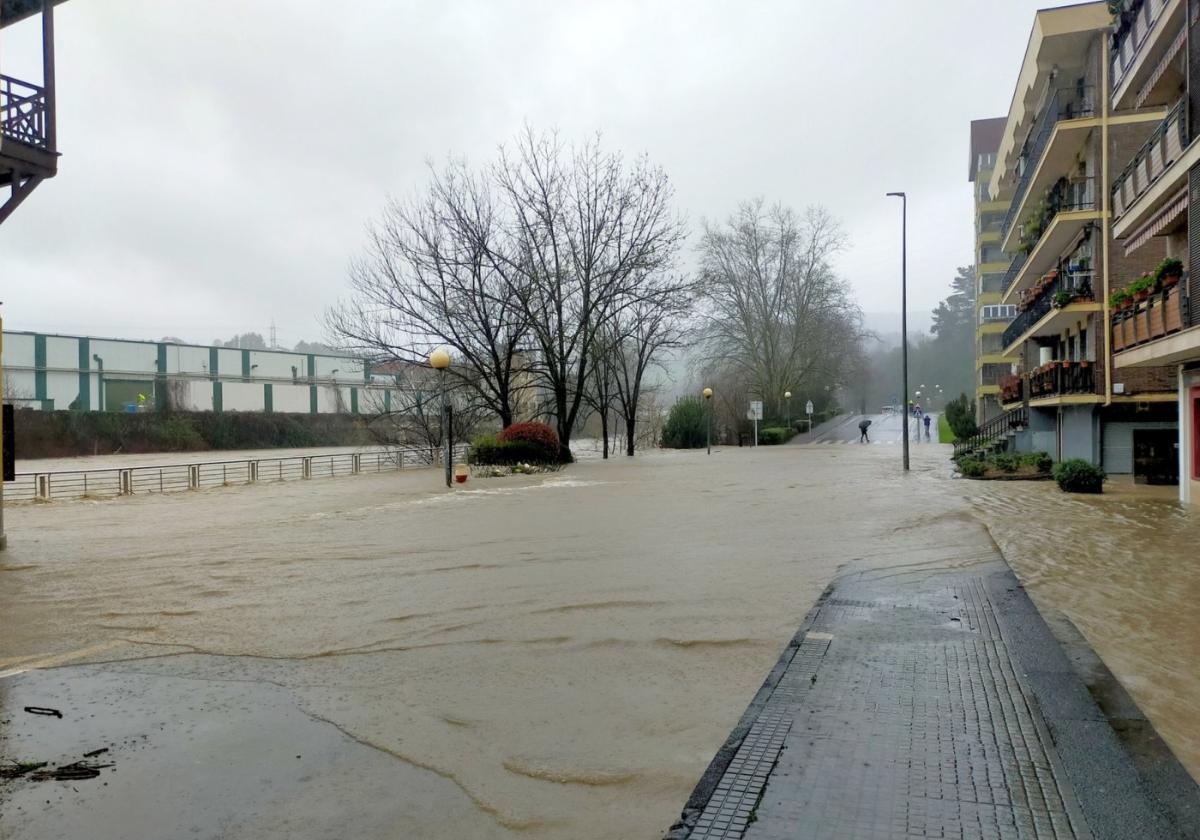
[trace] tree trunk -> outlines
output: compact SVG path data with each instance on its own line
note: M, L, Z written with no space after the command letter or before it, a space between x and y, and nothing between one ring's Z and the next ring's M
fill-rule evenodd
M626 423L626 453L629 458L635 456L635 426L631 419L627 418Z
M601 410L600 415L603 441L602 448L602 458L607 460L609 456L609 443L608 414L607 410Z

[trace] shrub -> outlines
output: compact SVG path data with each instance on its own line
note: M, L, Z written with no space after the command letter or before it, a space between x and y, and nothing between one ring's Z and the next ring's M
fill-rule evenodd
M662 431L662 446L670 448L699 448L706 445L706 423L705 408L698 397L685 397L678 400L672 407Z
M531 453L531 457L526 459L534 463L557 463L561 456L560 440L555 430L545 423L533 421L512 424L496 435L497 444L524 444L521 448L509 447L504 451L511 452L523 451Z
M1011 473L1016 471L1020 463L1017 456L1002 453L995 455L992 459L992 464L998 469L1004 472Z
M1167 257L1162 260L1158 266L1156 272L1156 278L1160 283L1166 276L1178 276L1182 274L1183 268L1182 261L1176 258Z
M783 427L768 427L759 430L759 443L763 445L777 445L785 443L793 437L795 433L790 429Z
M1106 474L1101 468L1095 466L1083 459L1071 459L1058 463L1053 469L1053 476L1062 491L1080 493L1101 493Z
M965 458L958 462L959 469L963 476L970 478L981 478L987 473L987 464L983 461L977 459Z
M1046 452L1035 452L1031 453L1025 453L1019 456L1020 465L1033 467L1039 472L1047 473L1051 471L1053 467L1053 459Z
M947 421L954 435L957 440L967 440L979 431L974 419L975 407L974 402L964 393L957 398L948 402L944 413Z
M558 463L558 452L556 448L552 457L547 457L546 446L525 440L511 440L503 441L492 435L483 435L474 439L468 455L469 463L478 465L499 466L513 466L519 464L547 465Z

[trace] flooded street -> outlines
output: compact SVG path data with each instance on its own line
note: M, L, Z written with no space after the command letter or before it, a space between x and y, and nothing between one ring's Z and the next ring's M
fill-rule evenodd
M948 446L915 447L913 475L900 477L897 447L844 445L654 454L634 460L586 461L555 475L480 480L448 494L432 470L103 501L11 506L5 512L11 548L0 559L0 757L39 761L37 727L58 724L53 750L106 745L131 796L164 804L124 811L118 788L80 788L49 807L35 782L0 789L0 837L91 836L219 837L628 838L658 836L671 821L818 594L846 566L959 568L996 557L986 523L1037 600L1066 611L1135 696L1194 774L1200 772L1195 697L1200 695L1200 567L1194 561L1200 517L1166 501L1066 499L1051 484L983 484L949 480ZM89 707L83 697L120 697L93 721L82 714L49 724L18 715L25 704ZM192 785L188 810L173 811L179 785ZM1074 548L1038 549L1076 533Z
M1004 554L1038 606L1061 610L1077 627L1155 725L1161 735L1195 778L1200 778L1200 508L1183 508L1175 498L1175 487L1146 487L1111 479L1102 497L1070 496L1060 493L1052 482L979 482L966 485L975 512L985 521Z

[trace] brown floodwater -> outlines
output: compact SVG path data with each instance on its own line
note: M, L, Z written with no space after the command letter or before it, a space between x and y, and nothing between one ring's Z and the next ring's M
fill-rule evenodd
M1193 777L1200 779L1200 507L1180 505L1174 487L1135 486L1127 480L1113 479L1100 497L1062 494L1052 482L996 482L963 484L978 516L985 523L1038 606L1056 609L1068 616L1148 716Z
M1068 500L1046 485L983 485L950 479L944 446L918 447L912 476L898 475L899 447L851 445L665 454L582 464L550 476L476 480L447 493L431 471L222 489L153 497L11 506L5 511L11 549L0 557L0 705L6 675L33 665L104 661L114 670L269 687L312 719L332 726L415 779L387 816L356 818L355 836L609 838L653 837L666 828L821 590L846 567L896 567L900 571L966 566L996 556L985 522L1039 600L1067 611L1196 773L1197 623L1200 607L1194 547L1198 516L1164 500L1114 494L1099 501ZM323 802L277 799L213 824L213 837L283 837L287 816L338 808L337 786ZM1138 552L1135 533L1156 547L1150 560ZM1079 538L1060 549L1060 535ZM189 796L205 799L202 783Z

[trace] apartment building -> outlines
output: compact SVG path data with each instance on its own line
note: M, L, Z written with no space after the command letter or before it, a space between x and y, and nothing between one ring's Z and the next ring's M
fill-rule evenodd
M1157 431L1143 430L1134 440L1134 459L1158 463L1164 476L1178 480L1181 500L1200 504L1200 282L1190 269L1200 255L1200 144L1195 143L1193 131L1200 118L1200 3L1195 0L1124 0L1113 20L1110 38L1111 107L1118 113L1148 109L1166 112L1143 143L1124 161L1111 182L1113 247L1134 266L1124 287L1114 282L1115 299L1107 315L1113 346L1114 379L1121 382L1166 374L1173 389L1169 395L1179 422Z
M1002 334L1015 314L1015 307L1001 302L1010 261L999 245L1009 207L1007 200L991 200L989 187L1006 121L1004 117L971 121L969 179L973 186L975 225L976 306L975 365L975 392L977 420L982 423L993 419L1004 413L999 403L1000 383L1011 371L1011 362L1003 355Z
M1114 105L1113 18L1108 2L1095 2L1038 11L1001 136L988 189L990 200L1009 202L998 247L1013 258L1004 277L1000 304L1015 306L1015 315L1000 336L1000 352L1012 367L1000 384L999 406L1011 416L1017 450L1045 450L1057 459L1083 458L1115 474L1133 474L1146 480L1163 480L1163 464L1136 454L1134 445L1175 427L1177 406L1171 370L1153 365L1114 377L1108 298L1111 290L1128 284L1150 264L1157 265L1168 252L1162 236L1144 242L1139 254L1128 254L1112 240L1112 183L1168 117L1169 107L1154 102Z

